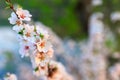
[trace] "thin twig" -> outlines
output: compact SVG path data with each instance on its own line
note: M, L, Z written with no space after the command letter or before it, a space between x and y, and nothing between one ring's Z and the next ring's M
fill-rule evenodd
M15 8L14 10L14 7L10 0L5 0L9 3L11 4L9 5L11 10L15 13L18 19L19 19L18 13L17 15Z

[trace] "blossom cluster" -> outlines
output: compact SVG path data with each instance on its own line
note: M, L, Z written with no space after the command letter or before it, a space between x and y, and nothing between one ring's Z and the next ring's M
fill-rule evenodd
M39 72L43 71L40 69L45 68L46 64L47 66L49 62L51 57L52 57L53 53L53 51L52 46L50 42L50 37L47 31L42 29L40 26L36 25L32 25L28 24L31 20L32 15L30 14L28 10L25 10L20 7L17 8L13 10L15 11L11 13L11 17L8 19L11 25L12 23L13 27L13 30L17 33L19 42L20 43L20 47L19 52L22 58L23 57L30 57L34 70L34 72L41 71ZM47 73L45 72L43 75L44 75Z

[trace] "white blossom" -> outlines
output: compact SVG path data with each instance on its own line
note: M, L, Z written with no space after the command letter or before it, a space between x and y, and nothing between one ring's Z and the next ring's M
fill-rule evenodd
M120 12L113 12L111 15L111 19L113 22L120 21Z
M47 70L48 72L47 66L41 67L40 65L38 68L37 66L33 72L33 74L37 76L38 77L47 75Z
M52 46L50 42L45 40L42 40L36 44L37 46L38 51L41 52L45 52L46 53Z
M42 29L42 28L39 27L41 26L36 26L36 30L40 37L41 37L44 39L48 39L49 37L48 32L47 31ZM40 35L41 35L42 36L40 36Z
M17 80L17 78L15 74L13 74L7 73L7 74L4 78L4 80Z
M9 18L8 19L10 23L11 24L15 25L15 24L19 25L23 23L22 22L20 19L19 20L17 16L13 11L11 14L11 17Z
M51 57L53 56L53 51L52 46L50 42L48 32L40 27L41 26L31 25L28 24L24 21L30 21L32 16L29 12L28 10L23 10L22 8L18 8L17 7L16 12L12 12L11 17L7 20L9 20L11 24L15 25L14 27L13 25L13 29L16 33L17 31L18 37L17 35L20 45L19 54L20 52L21 57L30 57L32 63L33 69L39 68L37 69L39 70L34 70L34 74L37 75L46 75L47 71L47 67Z
M35 34L34 30L34 26L33 26L26 24L24 26L23 36L25 40L26 39L31 42L31 39L33 39Z
M44 66L49 62L49 58L50 58L47 54L47 53L40 52L36 50L37 51L33 51L35 52L31 55L31 61L34 69L35 68L38 66Z
M15 13L13 11L11 14L11 17L7 19L10 21L10 24L16 24L16 22L18 19Z
M17 33L21 32L24 28L24 26L23 25L17 26L19 25L15 25L14 27L13 25L13 30L17 32Z
M92 0L92 4L93 6L97 6L102 5L103 1L101 0Z
M19 52L21 56L21 57L28 56L34 51L36 47L34 46L35 45L25 40L24 39L21 43L20 41L20 47Z
M30 21L32 16L29 12L28 10L24 10L21 8L17 8L16 12L18 16L20 19L20 20L25 21Z
M30 21L32 16L29 12L28 10L24 10L21 8L17 8L16 13L14 12L11 13L11 17L9 18L8 19L10 23L11 24L16 25L14 24L18 25L21 25L22 23L22 21Z

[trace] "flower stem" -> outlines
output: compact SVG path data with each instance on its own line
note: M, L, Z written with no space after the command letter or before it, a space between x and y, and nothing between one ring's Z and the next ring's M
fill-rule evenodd
M16 10L15 10L13 5L10 0L7 0L5 1L11 4L9 6L10 8L16 15L19 20L18 14L17 16Z

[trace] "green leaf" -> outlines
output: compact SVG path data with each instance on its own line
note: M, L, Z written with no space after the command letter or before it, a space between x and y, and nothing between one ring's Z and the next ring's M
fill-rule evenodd
M40 38L42 38L43 40L44 36L44 35L40 33Z
M36 35L33 36L36 37Z
M39 68L37 66L34 70L35 72L39 70Z
M8 7L5 7L5 9L10 9L10 6L6 6Z
M18 34L23 35L23 32L21 31L19 32L18 33Z
M6 1L6 4L8 5L12 4Z
M36 31L36 26L34 26L34 30L36 33L37 29Z
M18 34L23 35L23 31L26 29L22 29L19 33L18 31Z

